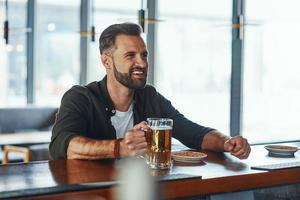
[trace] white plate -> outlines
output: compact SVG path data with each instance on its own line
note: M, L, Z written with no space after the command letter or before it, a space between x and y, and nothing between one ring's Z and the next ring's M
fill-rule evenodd
M298 151L298 147L294 146L284 145L266 145L265 148L266 149L268 150L270 154L274 155L283 156L293 156L296 151Z
M207 154L201 152L191 151L179 151L177 152L173 152L172 154L173 160L180 162L186 162L193 163L201 161L203 158L207 157Z

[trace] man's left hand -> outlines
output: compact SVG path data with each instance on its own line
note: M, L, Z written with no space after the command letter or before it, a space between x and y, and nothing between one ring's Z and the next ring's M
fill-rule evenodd
M224 147L224 151L230 152L233 155L241 159L245 159L248 158L249 154L250 154L251 150L250 146L247 140L241 136L236 136L231 138L226 141L225 140Z

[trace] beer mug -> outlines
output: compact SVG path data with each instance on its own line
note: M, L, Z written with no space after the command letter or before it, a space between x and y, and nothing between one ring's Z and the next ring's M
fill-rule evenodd
M147 123L151 130L150 129L147 133L146 131L147 150L146 161L150 168L155 169L168 169L170 168L172 164L171 159L171 140L173 125L173 121L172 119L162 118L147 118Z

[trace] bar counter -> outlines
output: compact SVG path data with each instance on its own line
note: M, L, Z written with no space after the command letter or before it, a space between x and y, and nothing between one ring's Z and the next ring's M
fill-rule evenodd
M294 184L300 183L300 168L285 169L272 171L258 170L252 170L251 166L266 164L300 161L300 153L296 152L295 157L289 158L280 158L268 156L268 152L264 149L264 145L252 146L252 151L248 159L244 160L240 160L227 153L220 153L204 151L208 156L201 162L195 164L174 162L172 170L166 171L152 170L151 174L156 176L159 187L165 199L210 195L224 193L246 191L255 189ZM25 199L100 199L112 199L119 182L116 175L122 166L122 160L104 160L94 161L72 160L51 160L53 161L36 162L25 164L12 164L0 166L0 199L12 198ZM300 145L296 143L292 145Z

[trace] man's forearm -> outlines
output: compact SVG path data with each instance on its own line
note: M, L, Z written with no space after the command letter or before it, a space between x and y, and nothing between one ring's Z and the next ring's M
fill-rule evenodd
M226 141L232 137L228 136L227 136L215 130L213 131L211 131L205 135L201 146L201 149L208 150L216 151L220 152L224 151L224 145L225 141Z
M107 158L115 158L115 147L116 141L114 140L97 140L84 137L80 136L75 136L77 137L72 138L69 144L67 152L67 158L70 159L84 159L93 160Z

